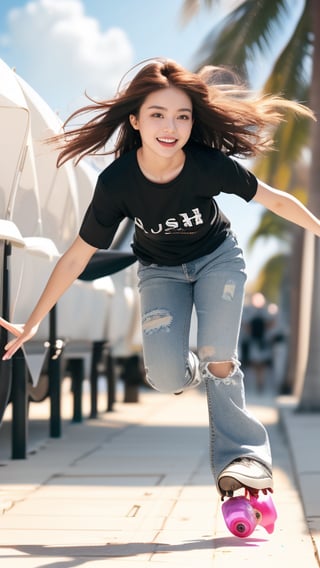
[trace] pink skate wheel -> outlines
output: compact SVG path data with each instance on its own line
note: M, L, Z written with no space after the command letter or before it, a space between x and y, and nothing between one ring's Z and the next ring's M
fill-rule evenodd
M248 499L244 497L240 496L238 497L234 497L229 499L222 504L222 512L227 527L232 534L240 538L245 538L252 534L257 525L257 521L255 513Z
M250 496L250 502L255 512L257 523L259 524L270 534L274 531L274 527L277 517L277 513L272 499L269 494L265 496L259 496L258 499L253 496Z

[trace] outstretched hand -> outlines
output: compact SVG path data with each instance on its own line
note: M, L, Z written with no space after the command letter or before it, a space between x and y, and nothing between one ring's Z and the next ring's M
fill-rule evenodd
M26 333L24 324L13 324L1 317L0 318L0 325L16 337L7 343L4 348L5 349L5 353L2 358L2 360L7 360L11 358L18 349L22 346L24 342L30 339L36 334L37 328L34 328L30 331Z

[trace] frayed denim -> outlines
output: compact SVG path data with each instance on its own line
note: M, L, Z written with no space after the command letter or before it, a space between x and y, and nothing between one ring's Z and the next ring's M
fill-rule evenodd
M230 462L239 457L251 457L271 468L271 457L268 437L265 429L246 409L242 373L238 359L237 347L242 313L246 276L244 259L234 234L230 233L217 250L196 260L177 266L139 265L138 272L141 307L143 347L147 382L159 392L178 393L199 383L199 372L206 385L209 414L212 468L215 479ZM233 362L233 372L228 378L216 378L208 369L208 363ZM197 315L197 353L200 363L189 352L190 323L193 307Z
M246 407L243 378L243 374L239 367L228 377L223 379L215 377L210 372L206 365L202 372L206 388L209 414L210 432L210 444L211 466L215 481L228 464L238 458L247 457L252 458L264 464L271 471L272 465L271 454L268 436L265 428L253 415L249 413Z

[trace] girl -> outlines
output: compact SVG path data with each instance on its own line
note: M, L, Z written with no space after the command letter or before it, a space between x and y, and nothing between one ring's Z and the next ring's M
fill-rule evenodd
M237 346L246 277L243 256L229 222L213 199L221 192L237 195L246 201L255 200L272 211L320 236L320 222L294 197L265 185L230 156L251 157L266 149L271 144L270 127L278 125L287 109L312 118L312 111L301 105L276 97L251 97L239 84L216 86L209 76L207 67L201 74L192 74L171 60L154 60L144 65L128 85L121 89L113 99L92 104L74 113L68 121L88 112L98 112L88 122L54 139L62 146L57 166L72 158L79 159L102 149L117 130L117 136L113 150L116 158L99 176L94 195L83 220L79 235L57 264L37 305L24 326L4 323L17 337L6 345L4 359L9 359L24 342L35 336L40 322L85 267L97 249L109 247L122 219L129 217L135 224L133 250L139 261L138 272L141 301L143 344L147 381L155 390L176 394L205 382L207 393L210 423L212 468L218 491L224 497L245 486L253 493L272 490L271 454L266 429L246 409L242 373L237 354ZM198 354L190 353L188 344L191 313L194 305L198 316Z

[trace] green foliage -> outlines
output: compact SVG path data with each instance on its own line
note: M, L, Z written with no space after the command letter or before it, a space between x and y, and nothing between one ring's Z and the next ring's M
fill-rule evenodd
M266 65L270 62L269 74L263 86L264 93L282 94L288 98L311 105L316 115L320 117L320 35L319 7L316 0L305 0L295 22L289 17L292 9L297 7L293 0L242 0L219 24L215 26L205 40L199 52L198 69L206 64L219 65L229 65L249 78L251 70L259 71L259 64L253 65L257 56L264 59ZM308 121L289 116L274 133L276 151L257 161L255 167L256 174L268 183L303 196L303 201L312 204L312 210L319 215L320 207L319 180L320 174L319 161L320 145L319 122L313 126L311 151L311 129ZM320 410L320 390L319 386L320 362L318 345L319 321L318 276L320 272L319 259L317 254L314 274L308 274L313 280L314 303L311 318L311 330L309 352L304 354L308 360L304 379L300 378L301 370L301 351L296 346L304 347L299 339L310 330L301 326L297 302L291 304L291 311L296 313L294 320L300 324L291 329L293 340L290 355L290 367L286 379L288 387L298 383L298 390L302 387L299 406L300 411ZM292 283L286 270L289 257L280 254L268 260L254 284L255 290L259 290L271 301L278 302L278 296L284 281L289 288ZM282 239L287 237L287 228L283 222L266 213L262 216L260 226L251 238L251 242L269 233ZM295 274L301 273L301 252L298 246L290 260ZM197 7L219 4L220 0L184 0L189 4ZM282 37L289 21L293 24L286 40L275 55L273 48L279 45L278 39ZM301 290L298 289L296 298L301 298ZM310 162L310 175L305 173ZM299 287L299 278L293 285ZM310 195L306 200L306 187ZM281 184L276 183L281 178Z
M229 66L242 73L250 83L250 70L257 57L262 56L267 65L270 60L270 72L262 89L266 93L281 94L291 99L305 103L309 103L313 47L313 37L310 32L311 28L309 0L305 0L304 7L286 44L278 54L274 55L274 47L288 22L290 7L288 0L243 0L237 7L233 9L220 21L214 26L203 42L198 54L198 68L208 64ZM280 124L274 133L276 151L270 153L257 161L254 170L267 183L272 184L276 172L281 168L286 171L281 188L287 190L294 187L291 165L300 159L304 148L310 144L310 120L288 114L285 121ZM183 9L193 14L202 7L209 8L219 7L219 0L185 0Z
M255 290L262 292L269 302L273 302L278 304L281 303L281 299L280 295L282 287L282 283L287 270L288 263L290 262L290 256L280 253L269 259L259 273L254 284Z
M264 93L280 94L303 103L309 103L313 46L313 37L311 33L310 8L310 0L305 0L304 7L287 41L278 54L274 55L274 45L288 22L290 7L288 0L243 0L214 26L203 42L198 54L198 69L205 65L228 65L244 74L250 83L250 71L257 56L262 56L266 62L270 59L270 72L262 89ZM273 133L275 150L256 160L252 168L256 175L269 184L294 193L301 192L301 181L297 172L302 163L306 148L310 143L310 120L289 114ZM266 211L261 218L261 224L251 237L250 246L259 238L271 236L288 241L291 232L289 223ZM202 7L213 9L220 4L218 0L185 0L184 8L188 7L189 15Z
M271 236L278 238L278 239L287 243L291 243L291 236L292 232L291 230L292 224L287 221L281 217L275 215L271 212L269 210L265 210L261 216L260 223L256 230L252 234L249 240L248 245L249 251L258 239L262 238L266 239Z

